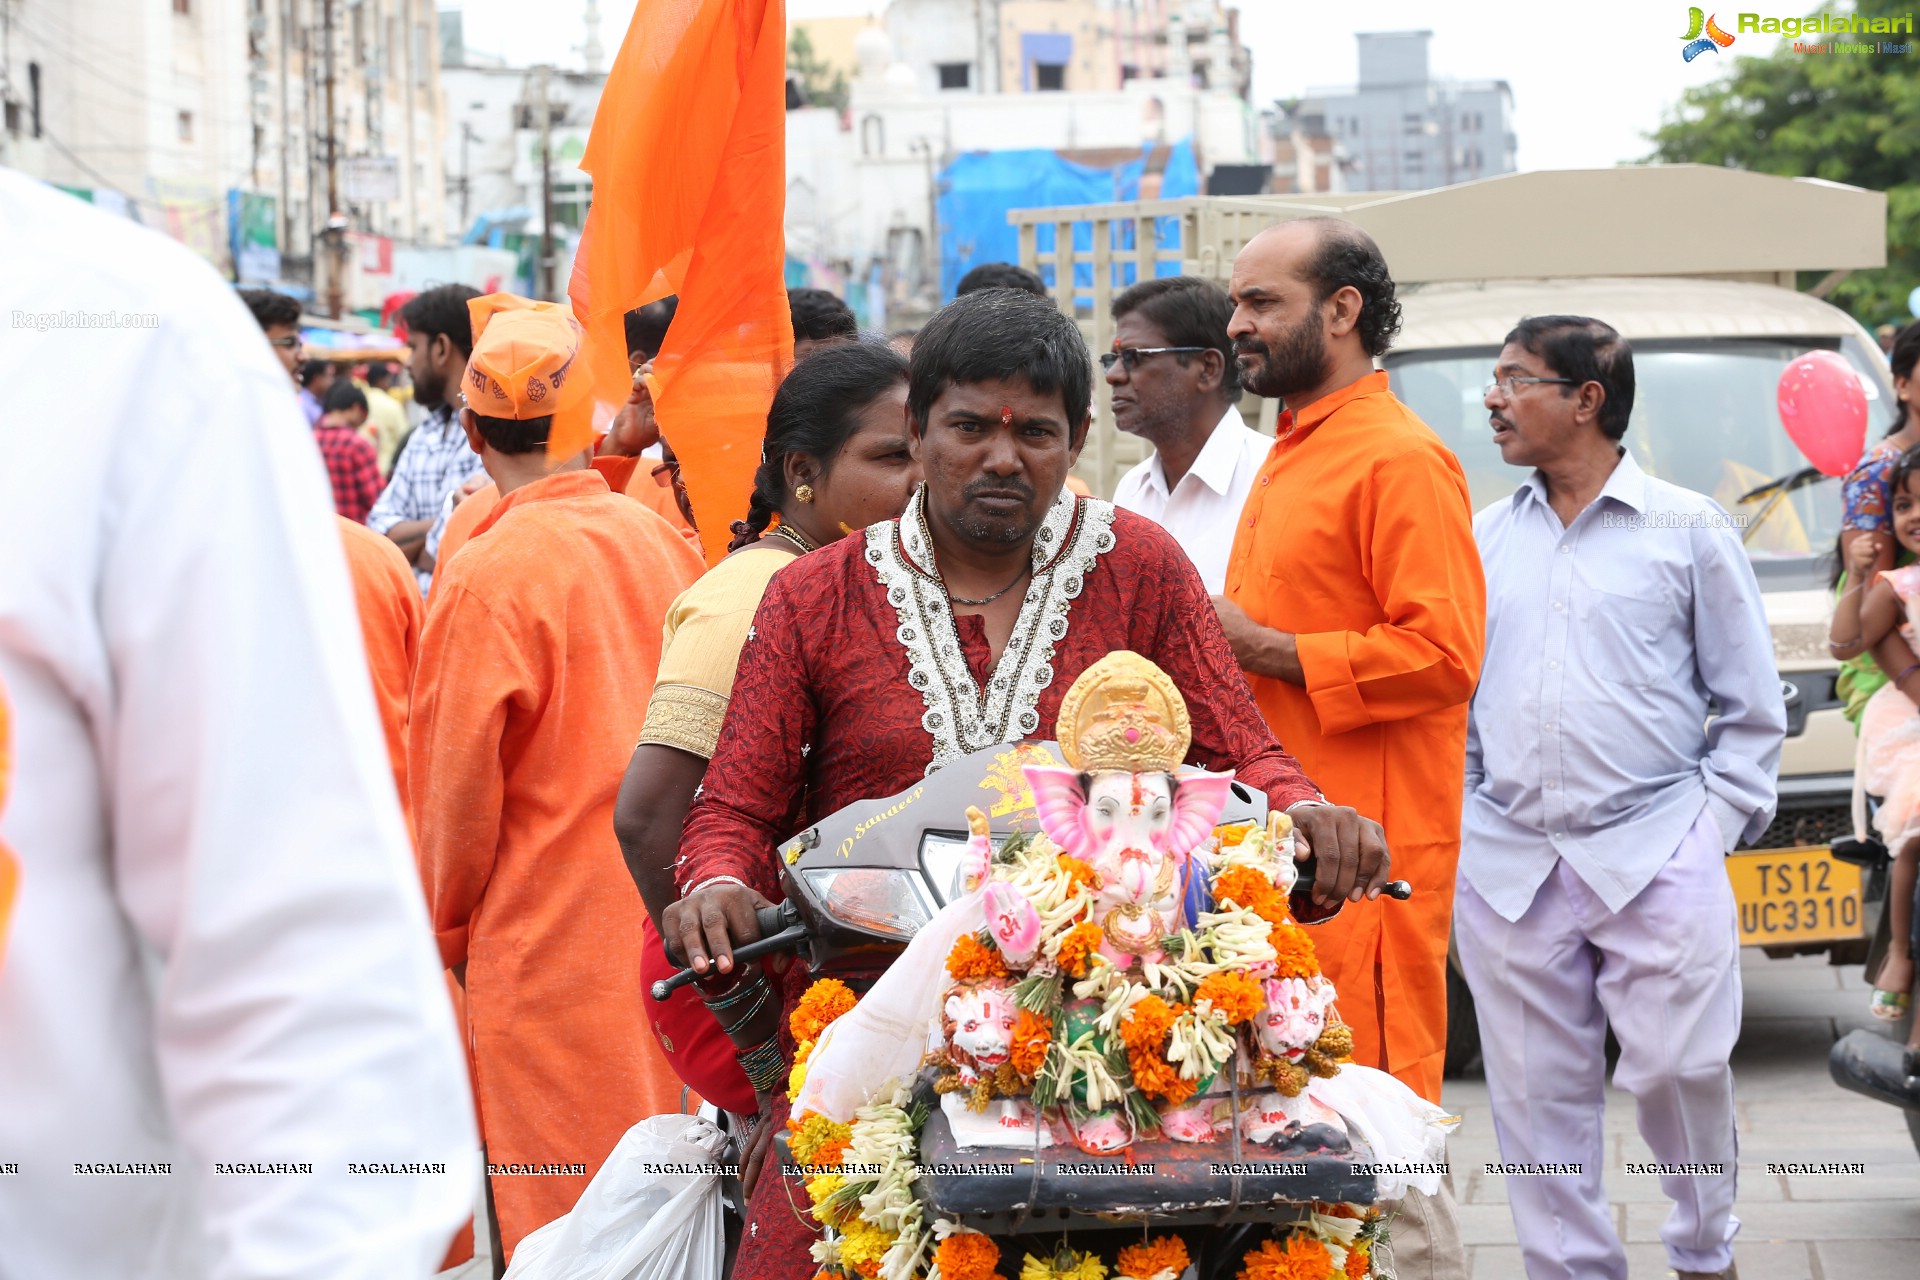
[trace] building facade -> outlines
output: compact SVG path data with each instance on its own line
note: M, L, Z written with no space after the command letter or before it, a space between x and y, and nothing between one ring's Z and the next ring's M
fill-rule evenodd
M271 278L312 287L323 298L363 260L378 266L370 242L438 242L446 222L441 154L444 125L434 0L60 0L0 0L7 39L0 46L0 98L5 99L0 161L165 230L228 272L258 279L271 262Z
M1463 81L1434 78L1429 66L1430 31L1359 33L1359 82L1353 87L1313 89L1300 100L1296 114L1305 135L1327 135L1347 159L1347 189L1365 191L1410 190L1442 186L1516 171L1517 163L1512 91L1506 81Z

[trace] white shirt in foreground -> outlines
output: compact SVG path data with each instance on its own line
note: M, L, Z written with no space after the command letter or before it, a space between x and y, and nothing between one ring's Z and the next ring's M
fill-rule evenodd
M234 292L183 246L0 168L0 386L0 692L11 714L14 775L0 830L22 866L18 898L0 962L0 1160L19 1167L0 1179L0 1271L19 1280L379 1280L430 1275L469 1209L479 1156L465 1069L377 719L341 544L321 463L286 376ZM311 1172L222 1172L273 1163ZM353 1173L349 1162L400 1171Z
M1258 473L1274 442L1272 438L1248 427L1236 407L1229 406L1186 474L1170 494L1158 450L1123 476L1116 489L1113 504L1153 520L1172 534L1196 566L1210 594L1223 593L1227 568L1238 522Z

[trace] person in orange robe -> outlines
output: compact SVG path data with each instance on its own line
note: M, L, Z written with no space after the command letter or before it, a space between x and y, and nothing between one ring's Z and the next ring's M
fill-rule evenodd
M651 687L667 608L704 568L699 554L665 519L613 491L582 450L551 464L545 452L553 418L586 408L587 380L563 378L578 350L579 328L562 307L492 294L471 302L476 342L466 383L465 431L503 495L442 576L422 637L409 725L409 780L423 881L443 960L465 986L483 1140L502 1260L532 1230L568 1211L626 1129L648 1115L681 1109L681 1088L646 1027L638 983L644 906L626 874L611 822L618 782L646 713L635 679Z
M1355 1031L1355 1060L1389 1071L1429 1100L1438 1102L1445 1035L1445 970L1464 781L1466 715L1484 649L1485 591L1463 469L1437 436L1389 391L1387 375L1372 368L1398 326L1391 281L1371 239L1342 221L1306 219L1273 227L1250 243L1235 262L1233 335L1242 371L1259 394L1284 396L1288 407L1236 533L1220 614L1268 721L1330 798L1380 817L1396 874L1414 885L1413 898L1352 904L1313 933L1323 968L1340 992L1340 1015ZM1371 257L1372 277L1346 262Z
M1411 900L1350 901L1333 920L1310 929L1323 970L1338 991L1338 1015L1353 1029L1355 1061L1388 1071L1428 1099L1439 1103L1446 1034L1446 973L1463 796L1467 713L1485 647L1485 591L1464 471L1439 438L1390 392L1388 375L1373 368L1399 327L1392 280L1372 238L1342 220L1314 218L1279 224L1253 239L1236 259L1230 283L1235 308L1230 327L1245 385L1288 405L1237 528L1218 614L1267 721L1331 800L1376 816L1385 829L1393 873L1414 886ZM1403 1277L1465 1277L1465 1262L1450 1185L1438 1196L1409 1195L1395 1233Z
M358 523L337 516L350 573L362 636L397 790L404 809L407 802L407 724L411 682L425 611L410 564L394 542Z

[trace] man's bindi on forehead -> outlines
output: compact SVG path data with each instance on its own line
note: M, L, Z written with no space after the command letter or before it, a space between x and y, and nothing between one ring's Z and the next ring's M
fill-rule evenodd
M1011 428L1014 420L1014 409L1009 405L1003 405L1001 408L1001 420L1003 427Z

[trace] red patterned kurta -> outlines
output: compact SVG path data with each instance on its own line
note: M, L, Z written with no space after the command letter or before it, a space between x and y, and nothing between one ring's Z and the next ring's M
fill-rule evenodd
M1199 575L1172 536L1147 519L1068 494L1049 518L1036 561L1035 595L1054 582L1053 601L1032 598L996 673L981 617L952 615L934 578L917 584L935 608L907 614L890 601L882 574L901 565L886 550L905 546L905 561L926 569L924 526L915 552L917 497L904 518L805 555L775 577L760 605L742 655L718 746L686 825L677 877L683 891L718 876L734 877L774 900L781 898L775 843L848 804L898 793L925 775L938 747L924 721L939 698L911 680L917 662L900 636L904 624L924 631L919 662L924 677L937 669L931 651L954 637L976 689L1004 674L1015 693L1006 741L1052 738L1060 701L1080 673L1111 651L1129 648L1156 662L1187 698L1192 724L1191 764L1230 770L1281 808L1319 794L1271 734L1235 661ZM807 1204L804 1187L767 1176L756 1189L735 1280L803 1276L812 1229L790 1206ZM1030 687L1041 684L1027 730L1018 714L1022 640L1031 636L1039 649L1024 666ZM803 965L795 964L785 984L789 1009L806 986ZM1066 628L1046 655L1046 637Z

